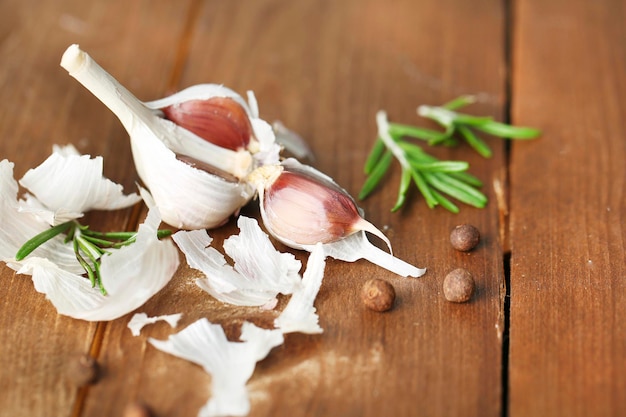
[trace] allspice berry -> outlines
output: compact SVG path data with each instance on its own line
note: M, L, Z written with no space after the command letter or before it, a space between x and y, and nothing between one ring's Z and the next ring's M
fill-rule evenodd
M450 242L454 249L465 252L471 251L473 249L477 246L480 240L480 233L478 229L474 226L469 224L464 224L455 227L452 231L450 235Z
M369 279L363 286L361 296L362 296L362 300L365 306L370 309L379 312L383 312L392 308L395 300L395 290L391 283L381 279L375 278L373 279Z
M462 303L470 300L475 290L475 284L471 273L464 269L459 268L452 271L445 277L443 284L443 290L446 300L451 302Z
M97 362L93 357L87 354L81 354L71 358L67 365L66 373L69 379L75 386L80 387L93 383L97 380L99 371Z

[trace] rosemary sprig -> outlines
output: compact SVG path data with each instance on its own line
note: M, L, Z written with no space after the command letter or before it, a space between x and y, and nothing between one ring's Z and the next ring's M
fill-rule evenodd
M108 294L102 284L100 269L102 256L111 252L106 249L118 249L136 242L137 232L100 232L91 230L88 226L83 226L75 219L55 226L40 233L27 241L18 251L15 257L17 261L21 261L29 255L37 248L46 242L63 233L67 234L64 241L67 245L71 242L77 260L84 270L93 287L97 287L103 295ZM156 236L160 239L171 235L172 230L158 230Z
M473 130L480 131L504 138L531 139L541 134L537 129L525 127L516 127L495 121L490 117L478 117L457 112L456 110L474 102L474 96L462 96L441 106L419 106L418 113L422 116L432 119L444 128L443 132L420 127L388 122L386 114L382 111L377 114L378 137L365 163L364 170L367 178L359 194L359 199L364 199L376 188L388 170L394 157L400 164L402 170L397 200L391 211L396 211L404 205L411 183L415 184L430 208L440 205L452 212L456 213L460 210L448 197L478 208L485 207L488 198L477 189L482 186L482 181L466 172L470 164L462 161L441 161L428 154L420 147L404 139L405 137L423 140L432 146L438 145L453 146L457 144L459 136L481 155L487 158L492 156L492 150Z
M475 96L462 96L441 106L433 106L423 105L418 107L418 114L434 121L444 128L444 132L421 128L412 128L401 125L392 127L395 131L400 133L404 136L424 140L431 146L442 144L451 145L458 143L457 136L461 137L475 150L483 157L489 158L493 155L490 148L474 131L480 131L498 137L508 139L530 139L538 137L541 131L528 127L518 127L495 121L492 117L474 116L455 111L476 101Z

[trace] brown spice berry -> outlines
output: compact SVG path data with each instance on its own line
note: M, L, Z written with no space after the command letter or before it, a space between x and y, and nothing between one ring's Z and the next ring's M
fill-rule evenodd
M472 276L466 269L455 269L446 276L443 283L443 290L446 300L453 302L462 303L470 300L475 290L475 284Z
M362 299L365 306L374 311L383 312L392 308L395 300L395 289L388 281L376 278L374 279L370 279L366 281L362 289Z
M72 358L67 365L67 374L70 381L79 387L94 383L98 377L98 364L94 358L87 354L81 354Z
M467 224L463 224L455 227L452 231L450 235L450 242L454 249L465 252L470 251L475 248L478 244L480 240L480 234L479 230L475 227L471 225Z

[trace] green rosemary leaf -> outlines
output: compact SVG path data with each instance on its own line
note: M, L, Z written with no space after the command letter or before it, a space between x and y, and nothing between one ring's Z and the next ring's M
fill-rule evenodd
M448 175L451 177L463 182L469 185L476 187L481 187L483 186L483 182L478 178L466 172L450 172Z
M429 141L438 141L443 140L449 137L451 132L441 132L425 128L414 126L394 123L390 123L390 128L389 132L392 137L409 137Z
M432 193L438 204L440 205L451 212L455 214L459 213L460 209L455 204L445 197L440 193L435 190L432 190Z
M424 177L429 184L436 189L464 203L480 208L484 207L487 201L486 197L479 191L459 181L449 177L441 173L424 173Z
M96 285L96 277L94 271L91 266L84 258L80 253L80 251L78 239L73 239L73 246L76 258L80 264L87 274L91 284L94 288Z
M111 248L118 249L132 244L136 242L136 235L128 239L123 241L115 242L111 247Z
M409 187L411 183L411 168L403 168L402 173L397 200L394 206L390 211L394 212L400 209L404 204L406 200L406 196L408 192Z
M160 239L168 237L172 235L173 231L168 229L161 229L157 230L157 238Z
M423 177L419 171L413 171L412 176L413 180L417 187L420 192L424 197L428 207L432 209L438 204L437 198L432 194L433 190L428 185Z
M388 149L380 159L376 165L373 169L371 173L367 178L358 196L360 200L364 199L373 191L387 171L390 166L393 159L392 153Z
M383 141L379 138L377 138L372 149L369 154L364 166L364 173L368 175L371 174L377 164L382 156L386 148Z
M446 174L440 173L432 173L446 183L455 188L461 193L467 194L473 201L471 204L481 208L485 206L488 200L487 198L481 191L474 187L456 179Z
M24 260L23 259L44 243L48 241L58 235L67 231L74 223L73 221L69 221L64 223L57 225L40 233L27 241L17 252L15 259L18 261Z
M79 248L91 261L95 263L100 257L104 252L102 249L85 239L85 236L79 235L75 237L74 242L77 242Z
M109 248L114 246L116 242L98 238L94 236L87 235L83 233L81 233L81 238L84 239L90 243L97 246L102 247Z
M451 101L446 103L441 106L442 107L449 110L456 110L460 108L476 102L476 97L472 95L463 95Z
M428 154L424 152L421 147L409 142L401 141L397 144L403 151L408 159L411 159L417 162L431 162L437 159Z
M524 139L533 139L540 135L540 130L533 128L512 126L507 124L494 121L480 125L476 125L475 128L484 132L501 138Z
M482 156L486 158L490 158L492 156L492 152L488 145L481 139L473 133L470 129L465 126L460 125L456 127L468 144Z
M453 137L455 130L455 126L452 124L447 125L441 124L446 127L445 133L442 137L429 140L428 143L431 146L441 145L448 146L454 146L457 142Z
M437 161L433 162L429 162L419 163L420 162L411 163L412 168L416 170L422 171L435 172L461 172L467 170L469 167L469 163L462 161Z
M460 113L452 112L454 114L453 119L454 125L461 125L480 126L493 122L493 118L489 116L476 116L465 114Z
M95 275L95 280L98 287L102 295L106 296L108 294L102 283L102 277L100 269L100 262L96 262L94 263Z
M90 230L84 230L80 233L83 235L98 238L116 240L127 240L135 236L137 232L122 232L124 231L116 232L101 232Z

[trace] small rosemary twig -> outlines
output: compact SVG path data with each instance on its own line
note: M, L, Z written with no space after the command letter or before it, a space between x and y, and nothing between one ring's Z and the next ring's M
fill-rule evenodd
M495 121L490 117L473 116L457 112L456 110L474 102L474 96L462 96L441 106L420 106L417 113L436 122L444 128L443 132L420 127L388 122L386 114L382 111L377 114L378 137L365 163L364 170L367 177L358 197L363 199L370 195L380 182L391 165L392 159L397 159L401 167L401 177L397 199L391 211L396 211L404 205L411 182L415 184L430 208L440 205L455 213L460 210L446 195L466 204L481 208L487 204L487 197L477 189L483 185L479 179L467 173L469 163L461 161L441 161L423 151L420 147L403 138L413 138L426 141L430 146L440 145L451 146L458 144L458 137L462 138L482 156L488 158L492 156L492 152L488 145L475 133L476 130L504 138L531 139L541 134L538 129L524 127L516 127Z
M63 233L67 234L63 241L67 244L71 243L77 260L84 270L93 287L99 288L103 295L107 294L102 282L100 269L102 256L111 253L106 249L117 249L131 244L136 241L137 232L99 232L90 230L88 226L84 226L74 219L50 228L28 240L18 251L15 257L17 261L21 261L29 255L38 247L53 238ZM158 239L170 236L172 232L171 230L157 230Z

